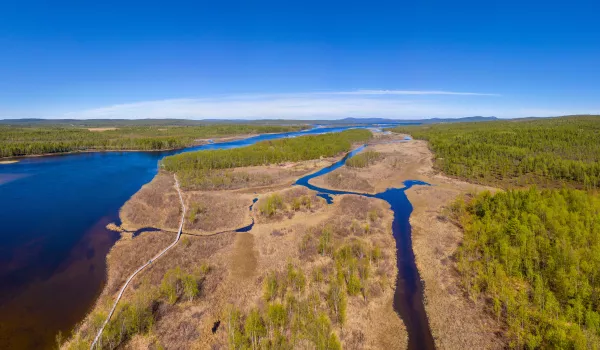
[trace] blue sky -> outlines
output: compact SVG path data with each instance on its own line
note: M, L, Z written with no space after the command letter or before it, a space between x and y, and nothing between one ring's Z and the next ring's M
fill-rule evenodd
M544 116L600 112L600 27L597 23L599 2L515 1L338 1L151 2L25 1L6 0L0 3L0 118L42 117L49 118L299 118L385 117L402 119L483 115L505 117Z

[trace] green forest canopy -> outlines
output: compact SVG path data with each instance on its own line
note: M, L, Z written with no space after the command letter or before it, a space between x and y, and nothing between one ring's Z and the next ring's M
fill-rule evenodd
M504 317L508 326L508 334L512 348L595 349L600 348L600 198L580 190L568 189L541 191L533 187L528 190L510 190L492 195L488 192L481 193L466 204L460 199L453 205L453 215L464 227L464 241L458 252L458 265L466 287L472 297L477 298L483 291L497 317Z
M449 175L463 178L473 182L505 187L520 187L530 184L546 187L560 187L563 183L573 187L588 189L596 189L600 184L600 116L569 117L473 123L442 124L394 128L393 131L411 134L414 138L428 141L437 158L435 162L437 168Z
M94 131L78 127L30 127L0 126L0 158L5 157L92 150L159 150L181 148L193 145L196 139L200 139L258 133L273 133L295 131L306 128L303 126L249 125L243 124L227 124L223 125L189 126L132 126L120 127L114 130Z

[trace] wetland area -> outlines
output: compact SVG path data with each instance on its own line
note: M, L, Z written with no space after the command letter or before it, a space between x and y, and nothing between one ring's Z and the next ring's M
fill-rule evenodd
M490 348L504 345L494 334L499 326L481 311L481 306L462 301L464 310L457 330L457 314L442 309L456 310L456 301L443 295L449 289L459 290L457 276L435 274L426 266L439 265L443 270L457 245L458 237L438 242L437 232L421 224L424 217L440 211L456 195L473 187L433 172L431 154L425 142L373 129L374 136L367 144L355 143L351 153L298 161L279 162L268 165L236 167L203 180L202 184L187 182L182 189L186 212L181 242L131 282L113 319L124 324L125 308L139 304L140 297L153 299L150 313L152 332L142 326L139 332L115 335L110 322L99 343L108 349L124 343L128 348L224 348L242 338L248 326L238 323L256 316L268 324L269 309L298 307L275 332L270 326L261 341L288 341L290 346L308 346L324 341L330 347L431 349L445 345L480 345ZM62 331L64 348L88 347L115 294L134 270L171 243L182 215L172 174L159 168L159 160L182 151L160 152L110 152L31 158L1 168L3 200L34 204L3 214L11 232L24 232L13 237L2 265L2 297L1 344L18 348L49 348L55 345L56 332ZM260 141L342 131L346 128L323 128L293 133L262 135L247 139L201 145L184 151L226 149L251 145ZM174 275L193 276L199 291L188 299L184 296L183 277L176 277L174 299L163 299L165 278ZM359 166L347 166L348 159L366 154L378 156ZM426 219L445 232L454 229L438 216ZM318 334L302 317L322 326L323 340L307 335ZM474 330L461 338L449 332L459 331L462 326ZM19 186L37 187L40 192L19 191ZM312 305L313 311L301 315L301 305ZM270 285L277 286L269 297L265 289ZM76 220L64 220L71 213L78 212ZM423 204L434 208L423 212ZM440 246L431 252L432 242ZM435 198L428 203L423 196Z

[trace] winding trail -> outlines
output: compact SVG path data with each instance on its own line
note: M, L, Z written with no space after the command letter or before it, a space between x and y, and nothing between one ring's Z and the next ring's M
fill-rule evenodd
M134 277L153 262L165 254L165 253L176 245L180 239L184 223L185 215L186 210L179 184L176 176L174 175L176 189L178 193L180 200L182 209L182 213L180 225L175 240L167 247L131 274L122 287L113 305L113 306L106 319L99 330L93 342L90 347L91 350L93 350L97 344L105 327L108 323L114 312L118 304L127 287Z

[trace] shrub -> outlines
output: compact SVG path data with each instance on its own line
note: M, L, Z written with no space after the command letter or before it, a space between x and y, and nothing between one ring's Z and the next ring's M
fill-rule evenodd
M263 215L271 217L279 210L284 208L282 197L276 193L269 196L261 202L259 209L260 213Z
M202 279L195 275L182 272L179 266L175 268L168 270L163 277L160 287L160 291L163 296L167 298L167 300L170 304L174 304L178 301L180 297L184 297L191 301L199 294L200 290L199 285Z
M373 164L379 160L382 156L379 152L373 151L365 151L354 156L350 158L346 161L346 165L350 167L359 168L363 168Z

